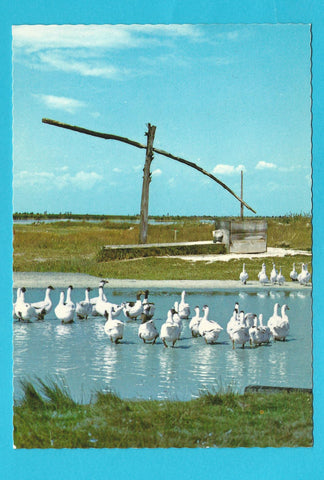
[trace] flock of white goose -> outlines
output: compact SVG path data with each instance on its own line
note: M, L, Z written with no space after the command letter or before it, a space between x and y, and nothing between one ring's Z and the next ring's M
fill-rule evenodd
M108 301L103 288L108 281L102 280L99 284L97 297L90 298L91 287L85 288L85 299L74 304L71 297L72 285L68 287L66 293L61 290L59 302L54 309L55 316L64 324L73 323L75 318L86 319L90 316L100 316L105 318L104 331L113 343L117 343L122 339L124 334L125 322L117 318L123 313L126 320L137 320L140 316L141 320L138 331L138 336L145 343L155 343L159 336L165 347L172 346L180 339L183 326L183 320L188 320L190 316L190 306L185 300L186 291L182 292L180 300L175 302L168 312L166 321L162 325L159 332L154 323L155 304L148 300L149 290L139 291L136 297L136 301L124 302L119 305ZM272 339L284 341L289 333L289 320L287 314L288 306L284 303L279 313L280 305L275 302L273 314L268 320L265 326L263 322L263 314L247 313L239 310L239 303L236 303L232 315L227 324L226 330L234 348L239 344L243 349L247 342L252 346L258 346L269 343ZM26 287L18 288L16 301L13 305L13 318L21 322L30 322L34 320L43 320L53 307L51 296L52 286L48 286L45 293L45 298L38 302L28 303L25 298ZM200 306L194 307L194 313L189 323L189 328L193 337L202 337L207 344L215 344L223 328L215 321L209 318L209 307L204 305L200 316ZM303 263L302 272L296 277L291 275L292 280L305 284L309 282L307 265ZM264 263L258 277L261 283L266 272ZM245 278L239 278L245 284L247 280L247 274L243 264L243 271ZM276 282L280 283L280 271L276 278ZM270 274L270 279L274 284L274 274ZM295 272L295 264L292 272Z
M280 266L278 273L275 263L272 264L272 268L269 278L266 272L266 266L264 262L258 275L259 282L263 285L269 284L275 284L282 285L286 282ZM309 274L307 263L302 263L301 272L299 273L297 272L295 263L293 263L293 268L289 275L292 281L297 282L302 285L309 285L311 275ZM242 283L245 285L249 277L249 276L246 270L245 264L243 264L243 268L239 278Z

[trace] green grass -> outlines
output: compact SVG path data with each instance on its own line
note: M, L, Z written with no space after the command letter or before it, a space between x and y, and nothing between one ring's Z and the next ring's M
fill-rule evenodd
M28 225L14 225L14 246L13 267L14 271L67 272L76 272L113 278L156 279L217 279L221 280L237 279L242 268L242 261L234 260L227 262L208 263L204 261L192 262L182 260L178 258L152 257L100 262L100 251L104 245L133 244L138 243L139 227L128 222L117 223L107 220L100 223L88 222L57 222L50 224ZM268 247L283 247L311 251L312 241L311 217L300 215L286 217L268 218ZM178 229L177 242L212 240L213 225L199 222L191 219L178 219L176 224L168 225L162 224L149 226L148 243L174 242L174 230ZM299 256L273 259L267 257L265 262L269 273L274 259L277 267L282 267L283 274L288 278L294 261L300 269L300 263L307 262L311 271L311 257ZM260 268L260 259L253 259L245 261L250 280L256 279Z
M221 447L309 447L313 445L312 428L312 394L303 392L291 392L247 394L241 395L230 392L211 393L206 391L197 399L183 402L177 401L122 400L115 393L97 393L92 402L85 405L74 402L63 387L52 382L46 383L38 380L38 389L30 382L23 382L24 398L14 405L14 443L17 448L118 448Z

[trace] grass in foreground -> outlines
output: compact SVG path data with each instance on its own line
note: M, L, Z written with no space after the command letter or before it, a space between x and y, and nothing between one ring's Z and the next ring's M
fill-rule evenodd
M204 393L197 399L185 402L175 401L153 401L123 400L113 393L98 393L92 403L85 405L75 403L63 388L54 383L46 384L39 380L42 393L38 392L31 382L23 382L24 396L22 401L14 406L14 443L17 448L119 448L220 447L309 447L313 445L312 428L312 395L304 392L263 393L238 395L232 392L214 394Z

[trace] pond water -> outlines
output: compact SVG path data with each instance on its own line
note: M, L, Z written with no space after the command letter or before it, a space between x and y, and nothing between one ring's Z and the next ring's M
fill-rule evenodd
M113 391L123 398L186 400L197 397L204 390L215 392L221 388L231 387L235 391L242 393L245 387L250 384L312 388L312 301L310 288L288 291L283 285L282 289L267 289L256 292L236 289L218 290L187 290L186 301L190 304L192 314L194 306L208 304L210 308L209 318L217 321L223 328L216 345L206 345L202 338L192 338L189 327L189 320L184 320L181 338L173 348L165 348L159 338L155 345L145 344L138 337L139 321L125 322L124 339L117 345L111 343L104 331L104 317L91 317L87 320L76 320L73 324L63 325L55 318L54 308L44 321L26 324L14 320L13 329L14 361L14 398L19 399L22 394L20 379L34 380L37 376L42 379L64 380L75 401L88 402L96 391ZM263 313L265 323L271 315L275 302L289 305L290 332L286 342L275 342L255 348L249 347L233 349L226 331L226 326L237 300L245 312ZM174 302L180 299L181 289L150 289L149 299L156 304L154 320L159 330ZM135 299L136 289L109 289L104 291L111 301L118 303ZM25 299L30 302L37 301L44 297L44 289L27 289ZM74 288L71 299L75 302L84 298L84 289ZM60 288L51 292L54 306L58 303ZM120 319L126 320L122 313Z

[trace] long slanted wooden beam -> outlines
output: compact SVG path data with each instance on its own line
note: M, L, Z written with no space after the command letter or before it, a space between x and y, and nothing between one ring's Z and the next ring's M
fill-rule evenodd
M63 128L75 131L81 133L110 140L117 140L139 148L146 149L146 145L140 143L124 137L116 135L98 132L80 127L67 124L54 120L43 118L42 121L44 123ZM163 150L153 148L154 152L172 159L189 166L197 170L210 178L216 182L220 185L232 195L242 204L247 208L254 213L257 212L245 202L237 195L224 183L216 177L194 163L177 156L171 154Z

